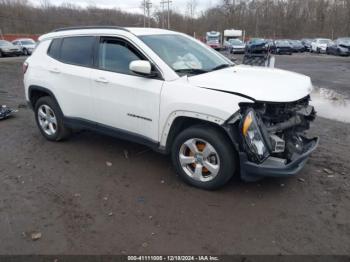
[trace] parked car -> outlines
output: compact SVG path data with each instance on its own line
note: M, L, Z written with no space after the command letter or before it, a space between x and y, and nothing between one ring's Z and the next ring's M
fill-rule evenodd
M313 40L314 39L311 39L305 38L301 40L302 44L304 45L305 51L310 52L311 50L311 44Z
M0 40L0 57L9 56L18 56L22 55L22 51L17 47L12 44L12 43L5 40Z
M247 43L246 48L246 53L251 54L265 54L269 52L269 46L268 42L264 39L258 38L253 38Z
M270 48L271 52L275 54L283 54L292 55L293 51L293 49L289 42L290 41L284 40L277 40L275 41L274 41L272 46Z
M349 56L350 54L350 38L338 38L331 44L327 47L327 54L330 54L342 56Z
M230 44L230 48L229 46L230 53L235 54L243 54L245 52L245 48L246 46L244 42L239 39L231 39L228 41Z
M326 53L327 47L332 44L332 40L330 39L320 38L316 38L311 44L311 52L322 53Z
M301 170L310 155L318 145L318 138L307 138L305 134L315 117L315 110L309 103L312 86L310 77L278 69L239 66L199 41L185 34L160 29L107 27L78 27L57 30L42 36L35 52L23 63L26 100L34 110L36 123L42 135L50 141L60 141L68 138L72 128L90 129L146 145L159 152L171 155L174 166L180 177L193 186L205 189L216 189L227 183L237 171L245 181L255 181L267 176L276 177L285 177L294 175Z
M288 40L288 41L290 44L294 53L301 53L305 51L305 47L300 40Z
M219 40L209 40L208 42L207 40L207 45L216 50L219 51L222 49L222 46Z
M22 52L25 56L30 55L31 55L35 48L36 44L36 43L33 39L27 38L23 39L17 39L11 42L14 44L14 45L20 48Z

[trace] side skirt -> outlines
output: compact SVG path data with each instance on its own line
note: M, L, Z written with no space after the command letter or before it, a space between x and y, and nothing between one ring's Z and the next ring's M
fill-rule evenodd
M108 126L98 123L80 118L64 117L64 124L68 127L74 129L85 129L93 131L113 137L124 140L144 145L159 153L166 154L165 150L160 147L160 143L143 136L124 130Z

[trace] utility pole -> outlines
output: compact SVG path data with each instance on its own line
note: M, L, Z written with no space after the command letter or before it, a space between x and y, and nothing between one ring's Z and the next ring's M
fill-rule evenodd
M161 3L160 1L162 12L162 16L161 14L162 18L161 17L162 20L162 28L166 27L165 26L165 22L164 11L164 6L165 2L163 0Z
M167 4L168 12L168 19L167 26L168 24L168 29L170 29L170 5L172 2L172 0L164 0L162 1L161 2L162 6L163 4L163 8L165 4Z
M151 1L149 0L147 0L145 4L145 7L147 11L148 23L148 27L151 27L151 20L150 13L152 5Z
M0 36L2 40L4 40L3 33L2 35L2 30L0 28Z
M143 18L144 22L144 27L146 27L146 0L143 0L143 3L142 6L143 4L144 14Z

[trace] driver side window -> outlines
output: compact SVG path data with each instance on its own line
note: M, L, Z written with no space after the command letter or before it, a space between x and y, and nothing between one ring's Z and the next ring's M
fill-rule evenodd
M129 70L129 66L132 61L139 60L146 60L136 49L127 42L121 39L115 38L101 38L99 45L98 60L98 68L102 70L110 71L124 74L128 74L135 75Z

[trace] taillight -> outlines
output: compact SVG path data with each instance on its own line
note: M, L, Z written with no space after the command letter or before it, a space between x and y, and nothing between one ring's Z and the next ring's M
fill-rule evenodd
M26 62L24 62L23 65L23 74L25 74L28 68L29 64Z

